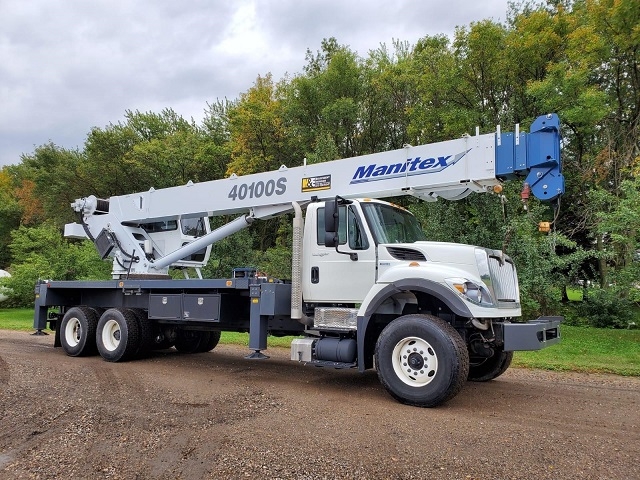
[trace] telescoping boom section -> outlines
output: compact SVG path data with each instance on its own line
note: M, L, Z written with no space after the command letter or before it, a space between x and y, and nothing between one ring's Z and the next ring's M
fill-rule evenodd
M146 356L159 349L175 348L180 353L205 353L215 348L223 331L249 332L250 359L264 359L268 335L293 336L290 359L317 367L375 369L383 386L393 397L406 404L427 407L437 406L456 395L467 380L484 381L496 378L508 368L515 350L536 350L559 342L561 317L544 317L522 322L520 293L515 264L505 252L477 246L429 241L410 211L381 199L409 194L425 201L462 199L473 192L499 192L503 180L521 177L535 196L544 201L554 201L565 191L561 171L559 121L555 114L538 118L527 133L496 132L369 155L266 172L100 199L90 195L72 202L79 222L65 226L65 236L92 239L101 257L113 261L111 281L41 281L36 287L34 328L42 331L48 323L55 332L55 344L72 357L98 353L111 363ZM258 220L293 211L290 279L275 279L253 267L238 264L226 279L203 279L199 269L209 261L212 244ZM211 231L209 217L231 215L233 220ZM171 278L169 268L184 269L185 279Z
M76 200L71 206L80 214L83 225L69 224L64 231L67 237L93 238L102 256L114 255L114 274L164 274L169 266L201 266L208 258L207 246L247 226L255 219L261 219L291 211L293 202L303 205L311 201L328 199L339 196L345 199L361 197L382 198L411 195L427 201L461 199L473 192L490 192L507 178L525 177L535 196L544 201L554 200L564 193L564 181L561 172L559 120L555 114L540 117L532 124L530 133L502 133L499 128L494 133L464 137L449 141L417 146L406 145L403 149L290 168L283 165L279 170L243 176L232 175L228 178L112 197L105 201L92 196ZM243 215L215 232L208 231L208 217L241 213Z

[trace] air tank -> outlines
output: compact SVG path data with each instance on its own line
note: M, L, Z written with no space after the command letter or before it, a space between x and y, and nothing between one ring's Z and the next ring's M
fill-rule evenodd
M356 362L357 346L355 339L322 338L315 343L315 355L318 360L346 363Z

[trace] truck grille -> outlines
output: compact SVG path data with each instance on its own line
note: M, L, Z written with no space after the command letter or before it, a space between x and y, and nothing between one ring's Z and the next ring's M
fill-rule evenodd
M489 255L489 267L491 278L491 282L495 296L499 302L519 302L519 295L516 270L515 266L510 258L505 256L503 262L501 257Z

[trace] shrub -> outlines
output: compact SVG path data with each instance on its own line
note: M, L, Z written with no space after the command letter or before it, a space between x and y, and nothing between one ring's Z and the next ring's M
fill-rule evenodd
M630 298L625 289L614 286L607 288L591 288L585 290L584 301L577 308L577 312L584 322L593 327L604 328L627 328L628 324L634 317L634 303Z

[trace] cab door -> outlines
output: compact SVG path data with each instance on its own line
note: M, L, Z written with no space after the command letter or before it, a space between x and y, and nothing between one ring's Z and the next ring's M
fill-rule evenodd
M315 223L315 236L311 225L307 225L306 230L309 234L305 236L303 267L303 294L304 302L321 303L360 303L376 281L376 260L375 245L365 225L364 219L357 203L346 205L340 205L339 212L338 248L325 246L324 207L318 207L310 220Z

